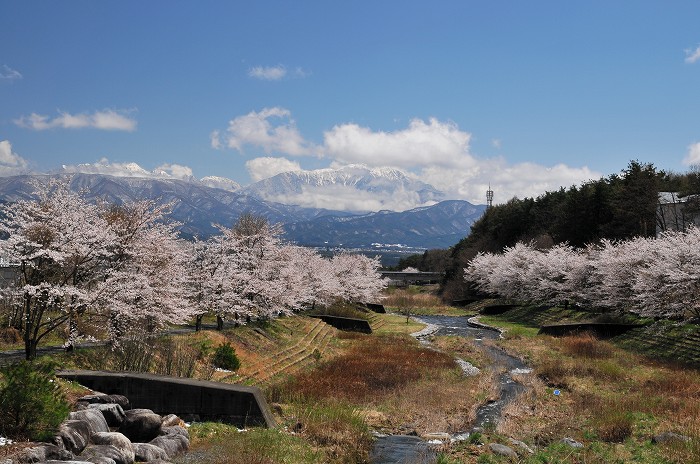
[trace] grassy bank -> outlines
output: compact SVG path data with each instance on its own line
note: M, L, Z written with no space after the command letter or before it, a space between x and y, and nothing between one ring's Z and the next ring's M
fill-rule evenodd
M534 455L522 455L520 462L535 463L617 463L636 462L641 463L700 462L700 375L696 369L658 361L632 350L635 346L626 344L627 336L612 342L599 340L589 334L581 334L558 338L537 335L534 320L553 322L561 320L563 309L555 308L550 311L532 308L519 308L497 316L480 317L482 321L507 329L505 338L497 343L508 351L523 357L534 370L533 374L521 375L519 379L529 390L505 409L502 421L496 429L488 431L483 439L508 444L510 437L524 441L536 450ZM466 444L449 449L450 462L510 462L507 458L488 453L476 453L473 446ZM690 438L689 442L679 441L653 445L651 438L665 432L674 432ZM570 437L584 444L583 449L575 449L559 442L563 437ZM643 345L645 354L650 354L653 343L648 340ZM583 315L568 313L569 320L584 320ZM691 330L676 328L681 334Z

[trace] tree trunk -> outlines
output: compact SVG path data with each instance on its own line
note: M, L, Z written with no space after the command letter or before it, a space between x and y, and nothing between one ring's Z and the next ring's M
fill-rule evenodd
M197 332L201 331L202 324L203 314L201 314L196 316L195 331Z
M217 316L217 329L218 331L222 331L223 329L224 322L222 317L218 315Z
M37 348L38 342L30 337L25 337L25 360L32 360L36 358L37 354Z

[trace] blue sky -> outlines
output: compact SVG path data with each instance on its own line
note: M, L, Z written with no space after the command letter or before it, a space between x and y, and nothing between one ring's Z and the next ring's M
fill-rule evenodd
M700 160L700 3L696 1L651 2L391 1L246 1L68 1L64 2L0 0L0 174L53 171L64 165L77 171L90 164L105 172L123 173L130 162L165 176L223 176L244 184L287 170L309 170L357 163L375 167L394 166L447 192L448 196L483 203L485 186L491 184L498 201L537 194L621 171L631 159L654 163L659 168L681 172Z

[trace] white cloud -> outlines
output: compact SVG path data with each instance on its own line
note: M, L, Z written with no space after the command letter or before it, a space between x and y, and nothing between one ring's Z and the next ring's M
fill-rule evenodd
M323 151L325 155L347 163L358 163L370 166L398 166L406 168L424 166L453 166L465 159L471 158L468 152L471 134L460 130L453 122L442 122L432 117L428 122L414 118L406 129L393 132L374 131L356 124L345 124L336 126L325 133Z
M502 145L502 143L500 139L493 138L491 142L492 146L497 149L501 149Z
M699 46L694 50L690 49L686 49L685 52L686 55L685 62L691 64L697 62L700 58L700 46Z
M296 67L293 72L293 76L297 78L304 78L308 77L312 74L311 71L306 70L301 67Z
M503 158L479 158L470 153L471 134L460 129L455 123L431 118L427 120L413 119L406 128L389 132L377 131L351 123L337 125L324 133L322 146L309 143L299 132L288 109L276 107L234 118L223 136L215 131L212 135L212 146L225 146L241 151L247 145L289 156L315 155L329 158L332 166L338 167L350 164L362 164L371 167L395 167L411 173L421 180L446 193L448 198L458 198L481 204L485 203L485 193L490 183L496 194L495 203L504 202L513 197L537 196L545 192L599 178L601 174L586 167L573 167L562 164L547 166L531 163L510 164ZM323 192L306 190L306 199L300 197L295 203L319 206L339 200L350 204L353 194L340 191L328 197ZM248 168L254 181L271 175L265 175L266 168L275 173L283 164L265 166L262 162L254 162ZM383 204L389 200L375 198L373 204ZM402 204L411 203L407 197L396 202ZM272 124L277 118L282 121L276 125ZM416 203L408 207L420 206ZM362 198L362 202L371 200Z
M18 126L35 130L45 130L57 128L70 129L92 128L104 130L135 131L137 124L136 120L127 116L130 111L106 109L108 110L98 111L91 114L83 113L73 115L66 112L59 112L59 115L51 119L49 116L32 113L28 116L24 116L14 121Z
M688 147L688 152L686 156L683 161L684 164L688 166L692 165L696 165L700 164L700 142L692 144Z
M281 64L274 66L257 66L248 70L249 77L261 80L274 81L278 81L287 78L305 78L311 75L311 72L306 70L301 67L296 67L292 70L288 71L287 67Z
M9 67L4 63L0 69L0 79L13 80L22 79L22 74L18 71Z
M577 184L588 180L601 178L602 174L591 170L587 167L571 167L564 164L559 164L549 167L533 163L521 163L510 165L502 158L480 160L476 165L464 165L463 168L451 169L436 167L431 167L423 169L418 176L422 181L430 184L446 193L448 197L464 199L477 204L482 204L486 202L485 194L489 184L494 193L494 203L503 203L514 197L536 197L547 191L551 191Z
M265 108L259 112L252 111L246 115L237 117L231 120L224 134L220 134L218 130L213 132L211 141L214 148L221 148L224 142L227 147L242 152L246 145L260 147L267 153L277 152L289 155L296 156L313 154L316 150L313 144L307 143L298 131L289 111L279 107Z
M252 159L246 162L246 167L253 182L256 182L263 179L271 177L280 173L294 171L302 171L301 167L299 163L295 161L291 161L285 158L267 157L261 157L259 158Z
M282 195L265 197L269 200L281 203L298 205L304 207L359 212L377 211L382 210L403 211L417 207L426 205L421 203L417 192L405 191L398 191L390 193L384 192L372 192L357 189L353 186L343 185L325 185L323 186L302 186L302 193L294 194L286 193Z
M248 75L253 78L264 80L273 81L280 80L285 77L287 73L287 69L284 65L278 64L280 65L266 67L262 66L257 66L252 68L248 71Z
M163 164L155 169L154 173L162 174L165 177L188 180L193 179L193 173L192 169L186 166L175 164Z
M19 155L13 152L11 144L8 140L2 140L0 143L0 176L9 176L29 173L28 162Z
M223 148L221 141L220 131L216 130L213 130L210 135L210 139L211 147L218 150Z

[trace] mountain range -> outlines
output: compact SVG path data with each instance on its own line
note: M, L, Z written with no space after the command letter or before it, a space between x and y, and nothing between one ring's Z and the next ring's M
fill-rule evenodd
M361 169L335 176L331 172L321 181L301 173L284 173L248 187L237 188L235 182L222 178L206 178L201 180L145 177L119 177L102 174L70 173L16 176L0 178L0 201L9 202L32 197L36 183L43 183L55 178L67 179L73 191L78 191L93 202L99 199L118 204L145 198L173 204L171 218L182 224L181 231L185 237L206 237L217 232L215 225L231 226L243 212L247 212L267 218L270 222L283 224L286 239L301 245L336 247L369 248L387 245L420 248L443 248L451 246L468 234L470 226L483 212L486 207L459 200L438 201L434 204L399 212L384 210L378 212L358 213L340 209L321 208L270 201L269 198L284 199L287 194L292 200L297 195L303 195L304 189L313 184L316 189L329 188L329 198L337 188L351 186L360 196L364 193L369 196L375 191L384 192L384 196L391 196L393 192L407 192L428 202L434 202L441 197L441 192L428 185L407 178L399 171L387 170L364 176Z

